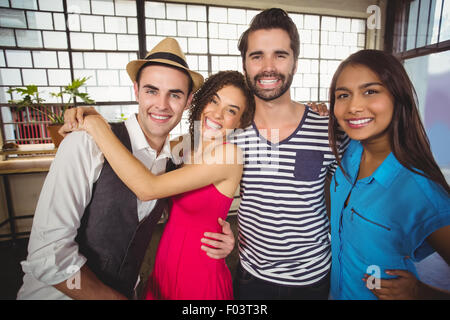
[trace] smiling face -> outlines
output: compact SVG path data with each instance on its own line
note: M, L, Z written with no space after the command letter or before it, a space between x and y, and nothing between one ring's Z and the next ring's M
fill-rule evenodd
M248 37L248 48L245 54L245 72L249 86L257 97L265 101L270 101L278 98L287 93L288 95L297 66L290 43L290 39L288 33L281 29L260 29L250 33Z
M173 68L157 65L151 65L142 69L139 84L134 83L134 87L136 98L139 104L138 121L151 147L159 150L162 146L169 132L180 122L183 112L189 104L192 96L188 94L189 79L187 75L181 71Z
M383 141L383 143L389 143L388 128L392 120L394 108L394 98L375 73L364 65L348 65L343 70L337 79L335 93L334 114L341 128L347 133L350 138L364 142L368 142Z
M246 99L242 91L238 88L232 85L226 85L215 93L212 97L210 102L206 104L201 114L200 121L201 121L202 135L203 139L210 139L214 137L225 137L228 132L229 131L239 127L240 123L241 117L246 107Z

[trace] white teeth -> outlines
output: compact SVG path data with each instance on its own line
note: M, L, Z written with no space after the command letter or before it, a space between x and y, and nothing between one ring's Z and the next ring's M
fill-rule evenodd
M151 115L152 117L159 120L165 120L169 118L169 116L163 116L152 114Z
M277 79L271 80L263 80L261 79L259 80L261 84L273 84L277 82L278 81Z
M349 120L349 123L353 125L358 125L365 124L373 120L369 118L366 119L354 120Z
M211 121L207 118L206 119L206 125L211 128L218 130L222 128L222 126L215 123Z

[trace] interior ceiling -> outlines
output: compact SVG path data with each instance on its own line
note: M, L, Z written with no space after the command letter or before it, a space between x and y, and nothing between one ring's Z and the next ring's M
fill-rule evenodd
M370 5L378 5L382 6L387 0L226 0L226 6L262 9L273 7L279 7L289 11L322 14L344 16L364 18L368 16L367 9ZM225 4L223 0L170 0L171 2L194 3L217 5L223 6Z

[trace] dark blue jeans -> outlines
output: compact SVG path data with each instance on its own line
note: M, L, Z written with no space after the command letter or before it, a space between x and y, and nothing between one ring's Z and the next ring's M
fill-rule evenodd
M329 274L314 284L307 286L289 286L268 282L255 277L245 270L239 262L233 286L234 288L234 298L238 300L327 300L328 298L330 286L330 278Z

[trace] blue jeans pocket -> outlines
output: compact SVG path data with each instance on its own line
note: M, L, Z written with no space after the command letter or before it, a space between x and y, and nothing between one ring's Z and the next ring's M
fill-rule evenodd
M323 164L323 160L324 156L322 151L312 150L301 150L296 152L296 159L295 163L294 176L297 180L308 181L318 180Z

